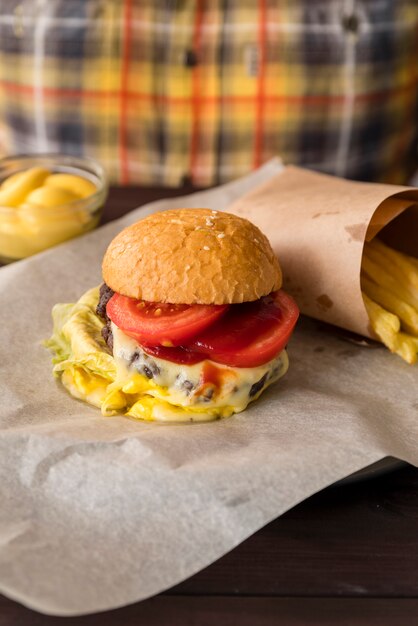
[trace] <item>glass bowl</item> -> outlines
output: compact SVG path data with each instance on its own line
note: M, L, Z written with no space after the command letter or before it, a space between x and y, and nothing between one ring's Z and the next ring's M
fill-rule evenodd
M0 188L0 263L8 263L25 258L65 241L83 234L95 228L99 222L108 191L108 182L104 170L100 164L87 157L76 157L58 154L13 155L0 160L0 187L10 176L37 167L44 168L52 174L69 174L84 178L95 186L96 190L82 198L77 198L62 204L52 206L21 201L15 206L5 206L4 194ZM18 191L17 199L24 195L27 187L18 188L19 180L14 183ZM26 196L36 189L44 188L44 183L35 187L28 187ZM74 196L73 192L67 186L67 195ZM47 185L47 196L51 188ZM54 192L57 199L61 197Z

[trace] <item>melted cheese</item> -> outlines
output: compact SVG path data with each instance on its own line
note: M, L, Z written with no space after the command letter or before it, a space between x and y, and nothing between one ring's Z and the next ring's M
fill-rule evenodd
M260 395L264 389L284 375L288 367L287 353L283 351L274 359L259 367L247 368L236 368L209 362L216 369L218 385L212 385L205 382L204 370L208 360L192 365L178 364L146 354L135 340L124 334L116 325L112 323L114 346L113 351L117 369L116 382L124 394L137 394L141 396L127 412L131 415L145 419L153 419L163 421L205 421L227 416L245 409L249 403Z

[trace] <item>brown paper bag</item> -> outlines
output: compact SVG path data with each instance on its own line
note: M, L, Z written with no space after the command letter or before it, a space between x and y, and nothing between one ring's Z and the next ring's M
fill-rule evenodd
M369 337L374 337L361 294L360 275L363 246L385 227L385 241L410 254L418 257L418 190L409 187L381 184L354 182L288 165L284 170L231 205L228 210L252 221L267 235L280 260L284 276L284 288L294 297L303 313L310 316Z

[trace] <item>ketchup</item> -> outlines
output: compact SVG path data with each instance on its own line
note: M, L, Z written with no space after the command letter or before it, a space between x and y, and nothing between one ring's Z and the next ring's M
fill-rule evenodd
M217 395L225 382L225 379L236 375L228 369L219 367L207 360L203 365L198 388L195 393L196 396L203 396L211 399L212 397Z
M205 360L206 356L200 353L187 348L184 348L180 346L176 347L152 346L142 346L143 351L152 356L170 361L176 363L188 365L193 365L202 361Z

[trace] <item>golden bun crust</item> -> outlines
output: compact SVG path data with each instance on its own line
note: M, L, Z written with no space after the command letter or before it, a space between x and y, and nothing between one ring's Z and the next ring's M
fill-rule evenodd
M206 209L174 209L153 214L121 231L110 244L105 254L102 267L104 280L114 291L132 298L156 302L195 304L217 304L238 303L255 300L280 288L282 283L282 276L279 263L265 235L254 225L246 219L228 213Z

